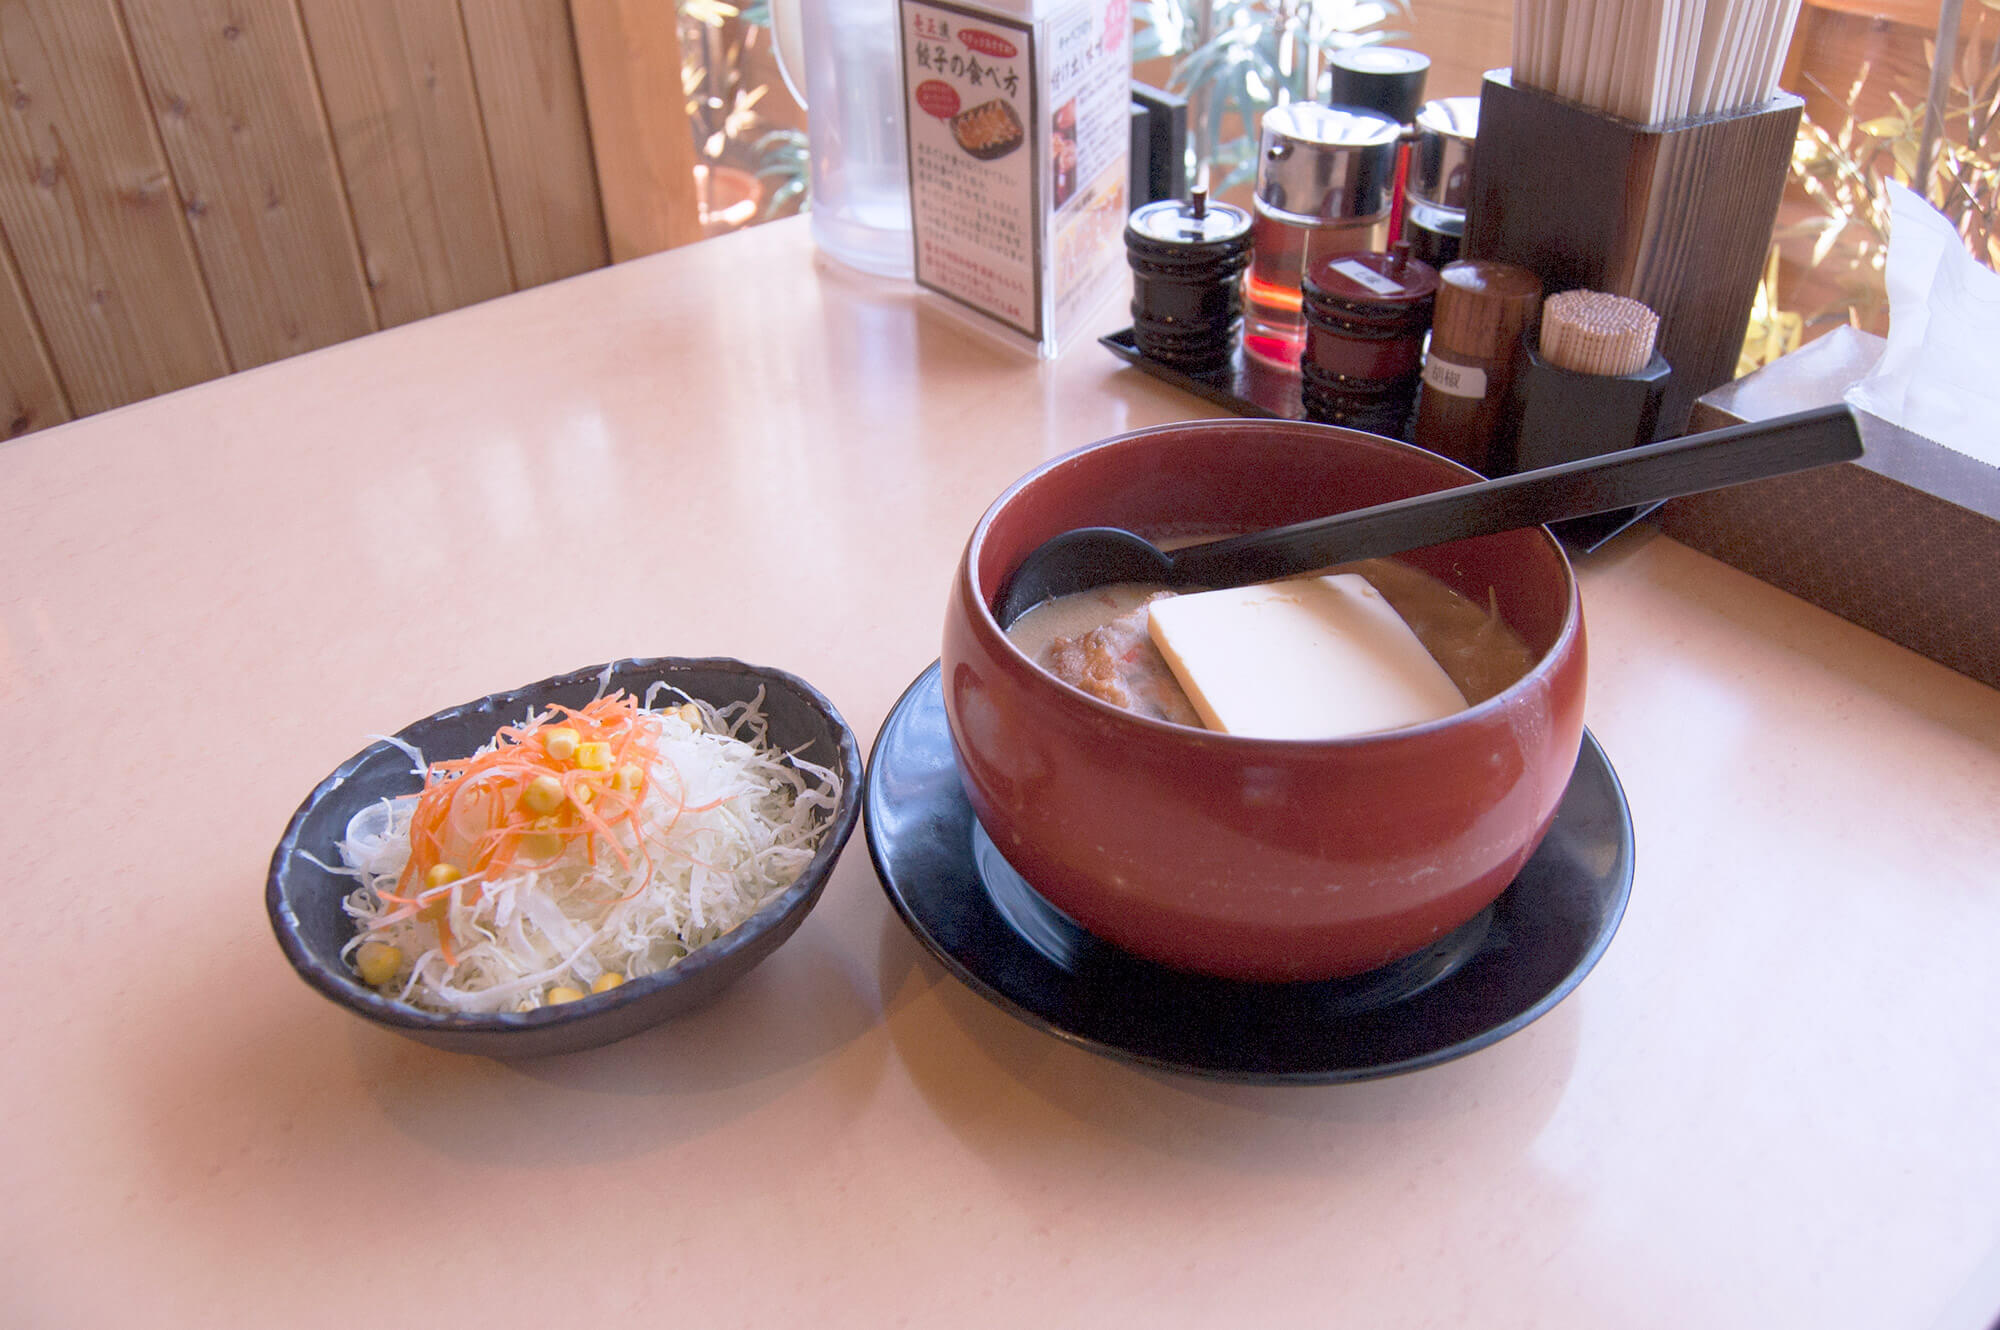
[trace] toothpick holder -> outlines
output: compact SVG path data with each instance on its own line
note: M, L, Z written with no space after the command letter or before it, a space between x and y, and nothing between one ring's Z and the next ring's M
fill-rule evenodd
M1658 415L1665 385L1672 380L1668 361L1656 352L1646 367L1624 375L1600 375L1575 372L1547 363L1532 345L1522 347L1522 368L1513 386L1519 429L1512 444L1492 474L1508 474L1554 466L1655 441L1660 436Z
M1696 397L1732 379L1768 248L1804 103L1787 93L1751 110L1645 127L1512 82L1505 69L1487 72L1483 83L1463 255L1515 263L1537 273L1550 293L1582 287L1640 299L1660 315L1659 352L1673 369L1660 404L1659 431L1663 437L1682 434Z

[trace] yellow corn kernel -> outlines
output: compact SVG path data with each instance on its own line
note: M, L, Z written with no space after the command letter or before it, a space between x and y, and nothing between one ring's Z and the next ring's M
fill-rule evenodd
M581 991L571 986L558 986L549 990L547 998L549 1005L559 1005L580 1000L586 995Z
M462 870L455 865L448 862L440 862L432 867L426 874L426 884L432 888L444 887L459 880L464 876Z
M704 729L704 724L701 712L697 706L691 702L682 704L673 709L674 714L678 715L689 727L698 731Z
M613 777L613 788L619 792L629 794L636 793L642 786L644 779L644 771L637 765L628 763L620 767Z
M362 943L356 953L356 967L362 981L371 987L379 988L391 982L399 972L404 957L401 949L393 945L374 941Z
M607 972L600 975L591 985L592 994L607 992L625 983L623 976L613 972Z
M521 835L519 845L522 852L531 858L543 860L552 859L561 854L563 849L563 840L557 829L559 824L554 817L545 816L536 819L529 825L529 830Z
M567 762L574 758L580 743L580 735L574 728L563 726L552 728L546 731L544 737L544 747L550 757L559 762Z
M553 774L541 774L531 781L521 796L521 802L532 812L545 815L554 813L562 804L565 797L561 781Z
M578 783L570 792L568 797L573 804L580 808L588 805L592 800L594 796L592 789L586 784Z
M576 762L579 767L589 770L608 770L611 762L611 748L609 742L593 741L579 744L576 754Z

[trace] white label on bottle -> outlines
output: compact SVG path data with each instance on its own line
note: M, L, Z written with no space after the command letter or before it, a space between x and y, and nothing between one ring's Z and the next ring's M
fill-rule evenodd
M1398 282L1384 276L1362 262L1352 259L1342 259L1329 264L1330 270L1341 273L1363 286L1381 295L1395 295L1404 293L1404 287Z
M1475 399L1484 398L1487 386L1487 373L1478 367L1457 364L1440 359L1436 353L1427 355L1423 372L1423 380L1427 387L1449 395Z

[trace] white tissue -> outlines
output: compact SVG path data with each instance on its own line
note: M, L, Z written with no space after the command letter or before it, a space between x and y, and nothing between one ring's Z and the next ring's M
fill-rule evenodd
M1885 270L1892 319L1883 355L1868 375L1847 390L1845 399L1854 406L1991 465L2000 466L2000 275L1974 261L1949 221L1921 197L1894 182L1884 182L1891 199L1891 240Z

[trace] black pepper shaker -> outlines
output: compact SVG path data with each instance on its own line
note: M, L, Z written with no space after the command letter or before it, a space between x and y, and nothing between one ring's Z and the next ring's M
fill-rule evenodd
M1241 276L1251 253L1251 217L1243 210L1226 203L1207 201L1206 190L1196 189L1190 200L1164 199L1141 206L1130 215L1125 232L1128 262L1133 274L1133 336L1140 353L1167 366L1197 372L1219 368L1231 360L1241 322Z

